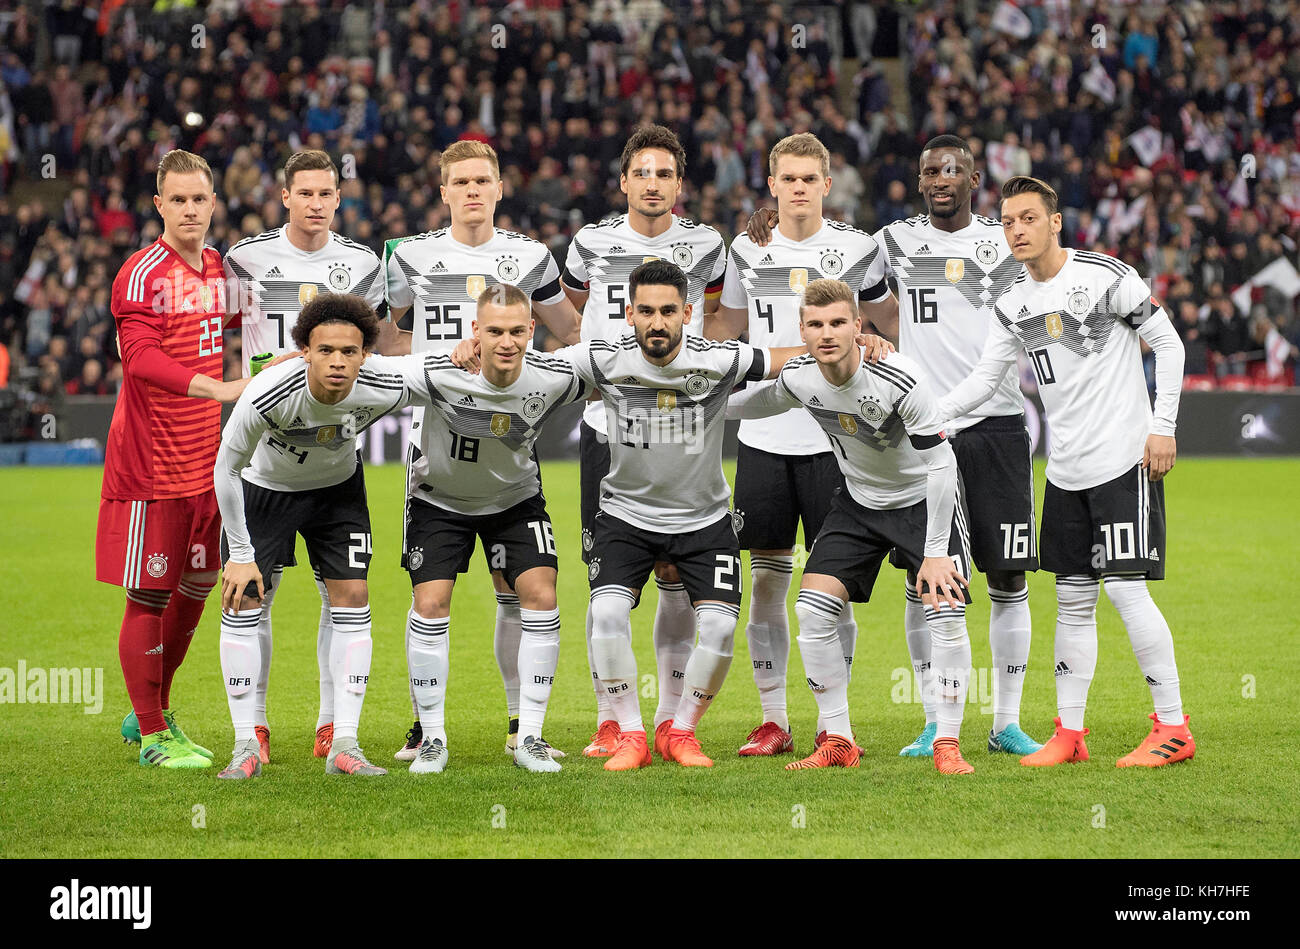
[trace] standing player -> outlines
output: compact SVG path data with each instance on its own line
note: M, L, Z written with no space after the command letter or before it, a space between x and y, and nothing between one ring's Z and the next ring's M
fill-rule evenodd
M470 336L471 312L483 290L505 282L519 288L531 299L533 310L561 342L568 344L579 340L578 314L561 290L558 267L544 244L520 234L495 228L493 221L502 189L496 152L486 143L468 140L453 143L441 153L441 196L450 211L451 226L402 240L394 245L385 262L389 309L399 328L411 334L410 352L449 352ZM512 755L518 738L519 678L516 662L521 633L520 602L498 571L492 573L498 604L493 646L506 690L509 722L506 749ZM407 499L423 497L418 485L427 481L429 464L424 457L431 449L422 421L423 409L415 408L411 426ZM396 757L400 760L413 760L422 742L419 709L412 694L415 721Z
M961 755L958 743L972 656L963 613L970 597L965 588L970 555L958 493L957 463L945 437L935 395L916 362L894 353L874 365L864 362L855 338L861 330L855 290L840 280L818 280L808 284L800 310L801 332L810 354L787 361L775 383L741 406L741 417L761 417L805 405L831 441L848 490L838 490L805 567L796 605L800 651L827 737L808 758L786 765L790 770L834 766L857 767L860 753L853 739L848 706L848 671L835 630L847 602L868 600L882 562L892 550L924 600L937 669L939 725L934 754L935 767L944 774L968 774L974 771Z
M1149 594L1146 581L1163 579L1166 560L1163 478L1176 461L1175 429L1183 368L1183 348L1166 315L1133 268L1106 255L1061 248L1058 237L1062 225L1054 189L1038 179L1017 175L1003 184L1002 223L1013 254L1026 268L994 305L996 319L976 370L940 401L944 417L961 417L993 395L1021 349L1028 353L1052 430L1042 528L1042 566L1056 575L1058 605L1055 662L1059 715L1053 737L1039 750L1021 759L1023 765L1044 766L1088 759L1083 723L1087 694L1097 661L1096 607L1101 579L1124 624L1154 701L1153 729L1137 749L1117 761L1118 766L1157 766L1192 758L1196 747L1183 712L1171 630ZM1157 393L1153 418L1142 369L1140 340L1155 353Z
M774 418L741 422L734 505L739 523L740 547L751 551L751 590L747 636L763 719L740 748L740 755L776 755L792 750L786 699L789 634L786 600L793 569L793 545L802 520L805 542L811 545L829 508L831 495L843 482L824 433L805 409L794 409ZM745 331L752 346L800 344L798 308L801 296L811 280L826 277L846 280L859 295L865 317L872 319L891 299L878 246L866 232L822 217L822 202L831 189L828 150L812 133L802 133L780 140L770 152L768 187L778 203L779 220L769 247L760 247L743 234L732 241L719 313L705 325L709 339L735 338ZM838 624L845 664L851 664L858 629L849 606Z
M250 375L250 357L261 354L281 355L294 349L290 335L301 309L321 292L356 294L378 311L383 304L384 292L380 261L373 251L330 230L340 199L338 170L327 153L317 150L295 152L285 164L282 202L288 213L287 225L235 243L224 259L228 286L227 312L240 318L244 375ZM324 580L315 578L321 601L317 646L320 698L313 754L322 758L328 756L332 738L334 688L330 675L330 605ZM255 689L256 731L262 764L269 761L269 728L266 715L267 688L272 654L271 610L283 567L297 562L291 548L286 565L277 565L262 603L259 635L262 664Z
M220 652L235 737L232 762L218 777L243 780L260 774L261 764L256 734L256 677L262 665L258 630L266 590L275 583L275 566L286 563L299 533L303 535L311 561L327 588L331 613L330 663L335 718L326 772L373 777L387 772L368 761L358 743L357 729L370 671L372 642L366 578L371 557L371 531L363 477L355 448L356 435L384 415L410 403L415 387L401 374L361 366L379 336L378 320L367 303L354 295L320 294L301 310L291 335L304 357L265 369L251 384L224 429L214 471L225 530Z
M404 558L415 590L407 630L410 683L417 705L423 741L410 769L414 773L443 772L449 760L444 708L449 668L450 611L455 578L469 568L476 540L481 539L488 565L518 597L522 629L513 667L519 669L518 726L514 763L532 772L559 772L541 732L558 658L560 621L556 597L557 561L552 524L547 511L533 448L541 427L558 408L586 397L588 389L565 359L529 351L533 330L529 297L509 283L484 290L477 300L472 329L482 363L481 376L459 370L448 355L426 355L420 368L429 403L424 415L427 470L408 503Z
M686 301L697 313L710 314L717 309L726 264L725 241L715 229L671 213L681 193L686 154L674 132L661 126L651 125L638 128L629 138L622 153L620 187L627 197L628 213L581 228L570 243L563 280L564 291L583 314L581 340L617 340L625 331L629 276L634 268L651 259L671 260L687 275ZM655 564L658 604L654 626L654 644L659 676L659 702L654 719L656 728L671 719L681 694L684 670L695 638L695 618L687 591L670 563ZM598 401L587 405L580 431L581 511L584 561L589 558L592 522L599 507L599 485L611 467L605 407ZM589 624L587 629L588 659L597 698L597 732L583 753L592 757L609 757L618 741L618 728L607 696L596 677ZM703 320L698 318L685 327L687 336L700 336Z
M175 149L159 160L154 204L165 224L161 238L128 259L114 281L111 298L124 376L108 437L96 542L97 580L125 587L127 602L119 639L119 655L132 708L121 728L124 739L141 742L140 765L169 768L209 768L212 754L189 739L176 722L170 699L170 687L200 620L207 596L215 582L219 521L211 474L220 435L220 402L235 401L246 383L222 381L222 320L225 305L220 254L203 244L215 205L212 171L201 157Z

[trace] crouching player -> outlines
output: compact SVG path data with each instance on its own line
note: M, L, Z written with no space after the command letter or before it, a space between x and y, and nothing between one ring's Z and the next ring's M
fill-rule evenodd
M481 538L490 571L499 571L520 603L521 635L518 648L519 692L519 731L513 754L516 765L534 773L561 770L541 732L558 658L560 622L556 596L557 560L552 524L546 508L533 447L542 425L560 407L585 398L589 390L568 360L529 351L534 327L528 295L514 285L500 284L483 290L477 298L472 340L461 344L470 351L477 344L482 374L462 372L447 353L371 360L386 366L419 358L424 381L424 465L409 485L403 558L413 583L413 605L408 618L408 666L423 739L409 770L414 773L441 773L449 762L444 707L449 667L450 606L456 577L468 570L477 537Z
M809 757L786 766L789 770L835 766L858 767L860 753L852 737L847 695L849 671L836 631L845 603L868 601L881 564L892 548L907 569L908 581L920 590L930 631L938 686L938 728L934 748L935 767L944 774L972 774L973 768L962 758L958 744L972 656L964 616L970 558L955 458L941 430L936 398L914 361L893 353L874 365L866 362L855 338L861 331L856 292L840 280L819 279L808 283L800 309L800 330L810 353L787 362L774 383L740 408L740 418L762 417L800 406L808 409L829 438L848 490L838 489L805 566L795 610L799 628L798 643L826 736Z
M362 298L324 293L303 308L291 335L303 358L268 367L251 382L224 429L213 476L224 527L220 656L236 740L231 764L217 776L236 780L260 775L255 688L262 662L258 630L263 600L276 566L291 561L296 535L302 533L313 568L319 572L328 591L333 629L330 656L334 693L334 735L325 771L363 776L387 773L369 762L357 742L357 730L370 670L372 640L366 576L371 557L371 530L362 474L357 458L356 435L384 415L411 402L414 387L399 373L362 366L380 331L375 313Z

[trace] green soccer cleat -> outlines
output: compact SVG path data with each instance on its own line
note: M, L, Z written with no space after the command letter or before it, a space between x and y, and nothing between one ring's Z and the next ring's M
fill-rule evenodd
M1042 744L1035 741L1022 730L1018 724L1013 723L1007 726L1001 731L995 734L990 730L987 746L989 753L1003 752L1021 756L1031 754L1042 748Z
M210 759L194 753L182 745L168 732L159 732L143 737L139 759L140 766L170 769L200 769L212 767L212 763Z
M175 720L175 712L171 710L163 710L163 717L171 732L171 736L180 742L181 746L186 748L193 753L211 760L215 757L212 752L192 741L182 730ZM139 744L141 740L138 720L133 709L124 719L121 726L121 734L125 743Z
M907 757L932 757L934 740L937 732L937 723L928 723L920 734L912 743L900 750L899 755Z

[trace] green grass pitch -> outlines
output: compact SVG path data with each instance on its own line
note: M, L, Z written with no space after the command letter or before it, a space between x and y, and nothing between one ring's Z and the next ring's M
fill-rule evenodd
M920 706L900 700L911 684L902 626L901 574L886 566L873 603L856 608L861 631L850 698L858 737L867 753L859 770L787 774L778 760L741 760L734 752L759 716L741 622L730 680L699 730L714 769L686 770L659 762L637 774L610 774L578 755L595 722L582 635L587 586L578 551L577 464L546 464L545 479L561 555L562 651L546 732L569 756L558 776L525 775L503 755L506 709L491 646L495 605L481 557L459 584L452 617L452 661L447 708L451 763L446 774L417 779L391 758L411 721L402 638L410 585L397 566L402 469L392 465L367 471L374 530L374 663L361 728L362 747L392 772L374 781L328 777L310 753L317 703L315 649L318 603L308 568L288 571L274 610L276 641L269 700L273 761L256 781L226 784L209 772L146 772L116 734L127 704L116 652L123 591L94 581L94 534L101 472L97 469L7 469L0 473L0 586L3 596L0 668L100 667L105 671L102 713L71 704L0 704L0 854L11 857L503 856L1206 857L1295 855L1300 779L1292 757L1299 690L1295 613L1285 605L1296 554L1295 460L1181 460L1168 482L1170 578L1152 589L1173 629L1184 698L1199 749L1193 762L1151 771L1113 767L1147 733L1150 698L1116 614L1103 595L1099 610L1101 653L1089 708L1091 762L1040 772L983 751L992 709L980 700L967 705L962 747L977 771L970 779L942 778L927 760L896 757L921 726ZM173 690L183 725L224 764L233 741L219 669L215 598ZM1021 722L1040 741L1048 736L1055 706L1051 671L1055 600L1049 575L1030 578L1034 638ZM789 697L797 750L811 746L815 707L792 644ZM969 619L980 698L988 698L987 598L979 578ZM633 619L640 674L652 674L653 584ZM653 712L652 684L641 699L647 720Z

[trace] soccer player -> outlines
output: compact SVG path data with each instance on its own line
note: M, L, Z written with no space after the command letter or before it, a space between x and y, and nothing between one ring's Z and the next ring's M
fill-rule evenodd
M371 530L364 483L355 448L356 435L384 415L410 403L416 388L401 374L362 366L379 335L378 319L366 301L354 295L320 294L302 309L291 333L303 357L266 368L254 379L224 428L215 468L215 483L224 523L220 655L236 738L231 764L217 776L238 780L260 775L261 762L256 734L256 678L262 666L259 626L266 591L275 581L275 566L286 563L301 532L312 564L327 588L331 613L330 661L335 725L325 771L360 776L384 775L386 770L369 763L358 743L357 730L370 670L372 642L366 578L371 557Z
M410 352L449 352L471 335L472 310L482 292L503 282L516 286L529 297L534 311L561 343L570 344L579 339L579 316L560 288L559 269L546 246L523 235L494 227L495 208L503 193L497 156L489 144L465 139L449 146L441 153L441 196L450 211L451 226L395 242L385 261L387 296L391 314L400 329L410 333ZM506 691L508 718L507 754L513 754L518 738L519 674L515 664L522 632L519 599L497 570L492 573L498 605L493 646ZM431 450L422 421L423 409L417 407L413 413L408 460L407 497L438 503L418 486L428 481L427 453ZM394 755L400 760L413 760L422 743L418 704L412 694L415 719L402 748Z
M873 317L881 332L898 342L900 350L922 364L940 392L945 392L967 375L979 361L991 321L993 303L1022 269L1005 242L1000 222L971 213L971 195L981 184L968 144L956 135L941 135L927 142L919 159L918 188L928 213L887 224L873 235L882 250L886 273L896 277L899 293ZM994 671L994 721L987 742L988 751L1026 755L1042 747L1020 728L1019 711L1030 647L1031 623L1025 572L1037 569L1031 453L1017 376L1006 374L992 400L944 427L957 459L975 566L986 574L991 603L989 635ZM907 643L927 721L920 735L899 752L904 756L931 756L937 721L930 636L920 598L910 583L905 590L904 624ZM765 227L752 238L766 245Z
M480 538L489 567L519 599L521 634L512 668L519 669L518 726L514 762L532 772L559 772L541 732L558 658L560 622L556 596L557 561L553 530L546 506L533 447L542 425L561 406L586 398L589 390L566 359L529 351L534 326L527 294L510 284L499 284L480 293L471 326L481 362L481 376L459 370L448 355L427 355L422 366L430 404L424 414L425 473L408 505L404 557L414 590L407 630L410 683L417 705L423 741L410 769L414 773L443 772L449 759L444 707L449 668L450 612L455 577L468 570L476 540Z
M713 228L671 213L681 193L687 156L675 133L659 124L638 128L627 140L621 159L620 188L627 197L627 213L581 228L570 243L562 281L565 293L582 314L581 340L615 341L625 332L629 277L633 269L649 259L671 260L687 274L686 301L698 316L683 331L689 336L701 336L703 321L698 315L716 311L726 265L724 238ZM655 727L672 718L681 695L684 671L695 637L695 615L685 588L671 563L656 563L654 571L659 595L653 635L659 682ZM599 485L611 467L605 407L597 400L587 405L580 428L581 518L584 561L589 557L592 523L599 506ZM583 753L592 757L609 757L618 741L618 728L606 693L596 678L588 625L588 661L597 698L597 731Z
M132 708L121 728L124 739L141 742L140 765L173 769L210 767L212 753L191 741L177 724L170 697L171 685L200 620L208 593L215 583L219 521L211 474L220 435L220 402L234 402L246 383L222 381L222 321L225 303L220 254L204 242L215 204L212 172L202 157L174 149L159 160L154 204L165 224L160 239L128 258L113 283L111 300L124 376L108 436L96 541L97 580L125 587L127 603L119 638L119 655Z
M793 547L801 520L806 544L817 536L835 489L843 484L827 438L806 410L798 408L772 418L744 420L740 427L734 504L741 548L750 550L752 583L746 632L762 713L761 725L752 730L738 752L743 756L781 754L793 750L785 695L789 637L786 600L793 570ZM768 187L778 204L779 219L769 247L760 247L742 234L731 245L719 313L705 322L708 339L736 338L745 331L752 346L800 344L798 302L808 283L817 278L844 279L858 292L863 315L871 320L890 301L879 248L871 236L848 225L822 218L822 204L831 187L828 150L812 133L802 133L780 140L770 152ZM838 626L845 663L851 665L857 631L851 607L846 608Z
M696 611L699 638L685 666L683 692L673 716L655 728L655 748L662 758L687 766L712 766L695 735L695 728L719 691L730 665L741 596L740 557L720 455L726 403L734 386L775 375L784 362L804 348L759 349L734 341L716 342L683 335L694 309L686 301L687 277L680 267L666 260L652 260L631 271L626 321L634 330L615 341L587 341L566 351L580 377L600 391L606 411L612 467L601 484L598 514L594 517L588 569L593 652L597 675L608 694L621 731L618 743L603 767L612 771L641 768L652 762L637 696L636 662L632 651L630 613L655 562L673 562Z
M850 677L836 629L848 602L867 602L886 554L895 553L925 602L937 670L939 729L934 752L935 768L945 774L970 774L974 770L961 756L958 741L970 671L971 653L964 617L970 551L958 494L956 460L942 428L936 397L917 362L893 353L874 365L865 362L855 339L861 331L857 291L844 281L821 279L808 284L800 307L801 333L810 353L787 361L774 384L740 406L741 418L761 417L804 405L828 437L848 488L837 491L805 566L795 609L799 627L798 641L824 733L810 757L786 765L789 770L835 766L857 767L860 755L850 725L847 688Z
M1059 712L1053 737L1040 749L1020 760L1029 767L1088 760L1083 723L1087 694L1097 661L1096 605L1101 581L1124 623L1154 703L1153 729L1136 749L1118 760L1118 766L1158 766L1191 758L1196 748L1183 711L1171 631L1148 591L1147 580L1163 579L1166 559L1163 480L1176 457L1175 429L1183 369L1183 347L1165 312L1133 268L1107 255L1062 248L1057 240L1062 225L1055 191L1039 179L1017 175L1003 184L1002 222L1011 251L1026 268L994 305L995 318L977 369L939 402L943 417L960 418L993 396L1022 348L1029 356L1052 431L1041 533L1041 566L1056 575L1058 609L1055 645L1055 669ZM1155 354L1156 395L1154 415L1147 394L1139 346L1143 340Z
M294 349L290 335L301 309L321 292L356 294L379 312L385 299L380 260L373 251L330 230L340 200L339 173L331 158L323 151L307 149L292 154L285 165L281 200L288 213L287 225L237 242L225 256L228 313L240 319L244 375L251 375L250 358L259 354L281 355ZM317 643L320 699L313 754L322 758L329 754L332 736L334 690L330 670L330 604L323 579L315 578L321 601ZM259 634L262 663L255 689L255 728L262 764L269 761L269 727L266 713L267 689L272 653L271 611L283 567L297 563L291 548L287 564L277 566L263 598Z

